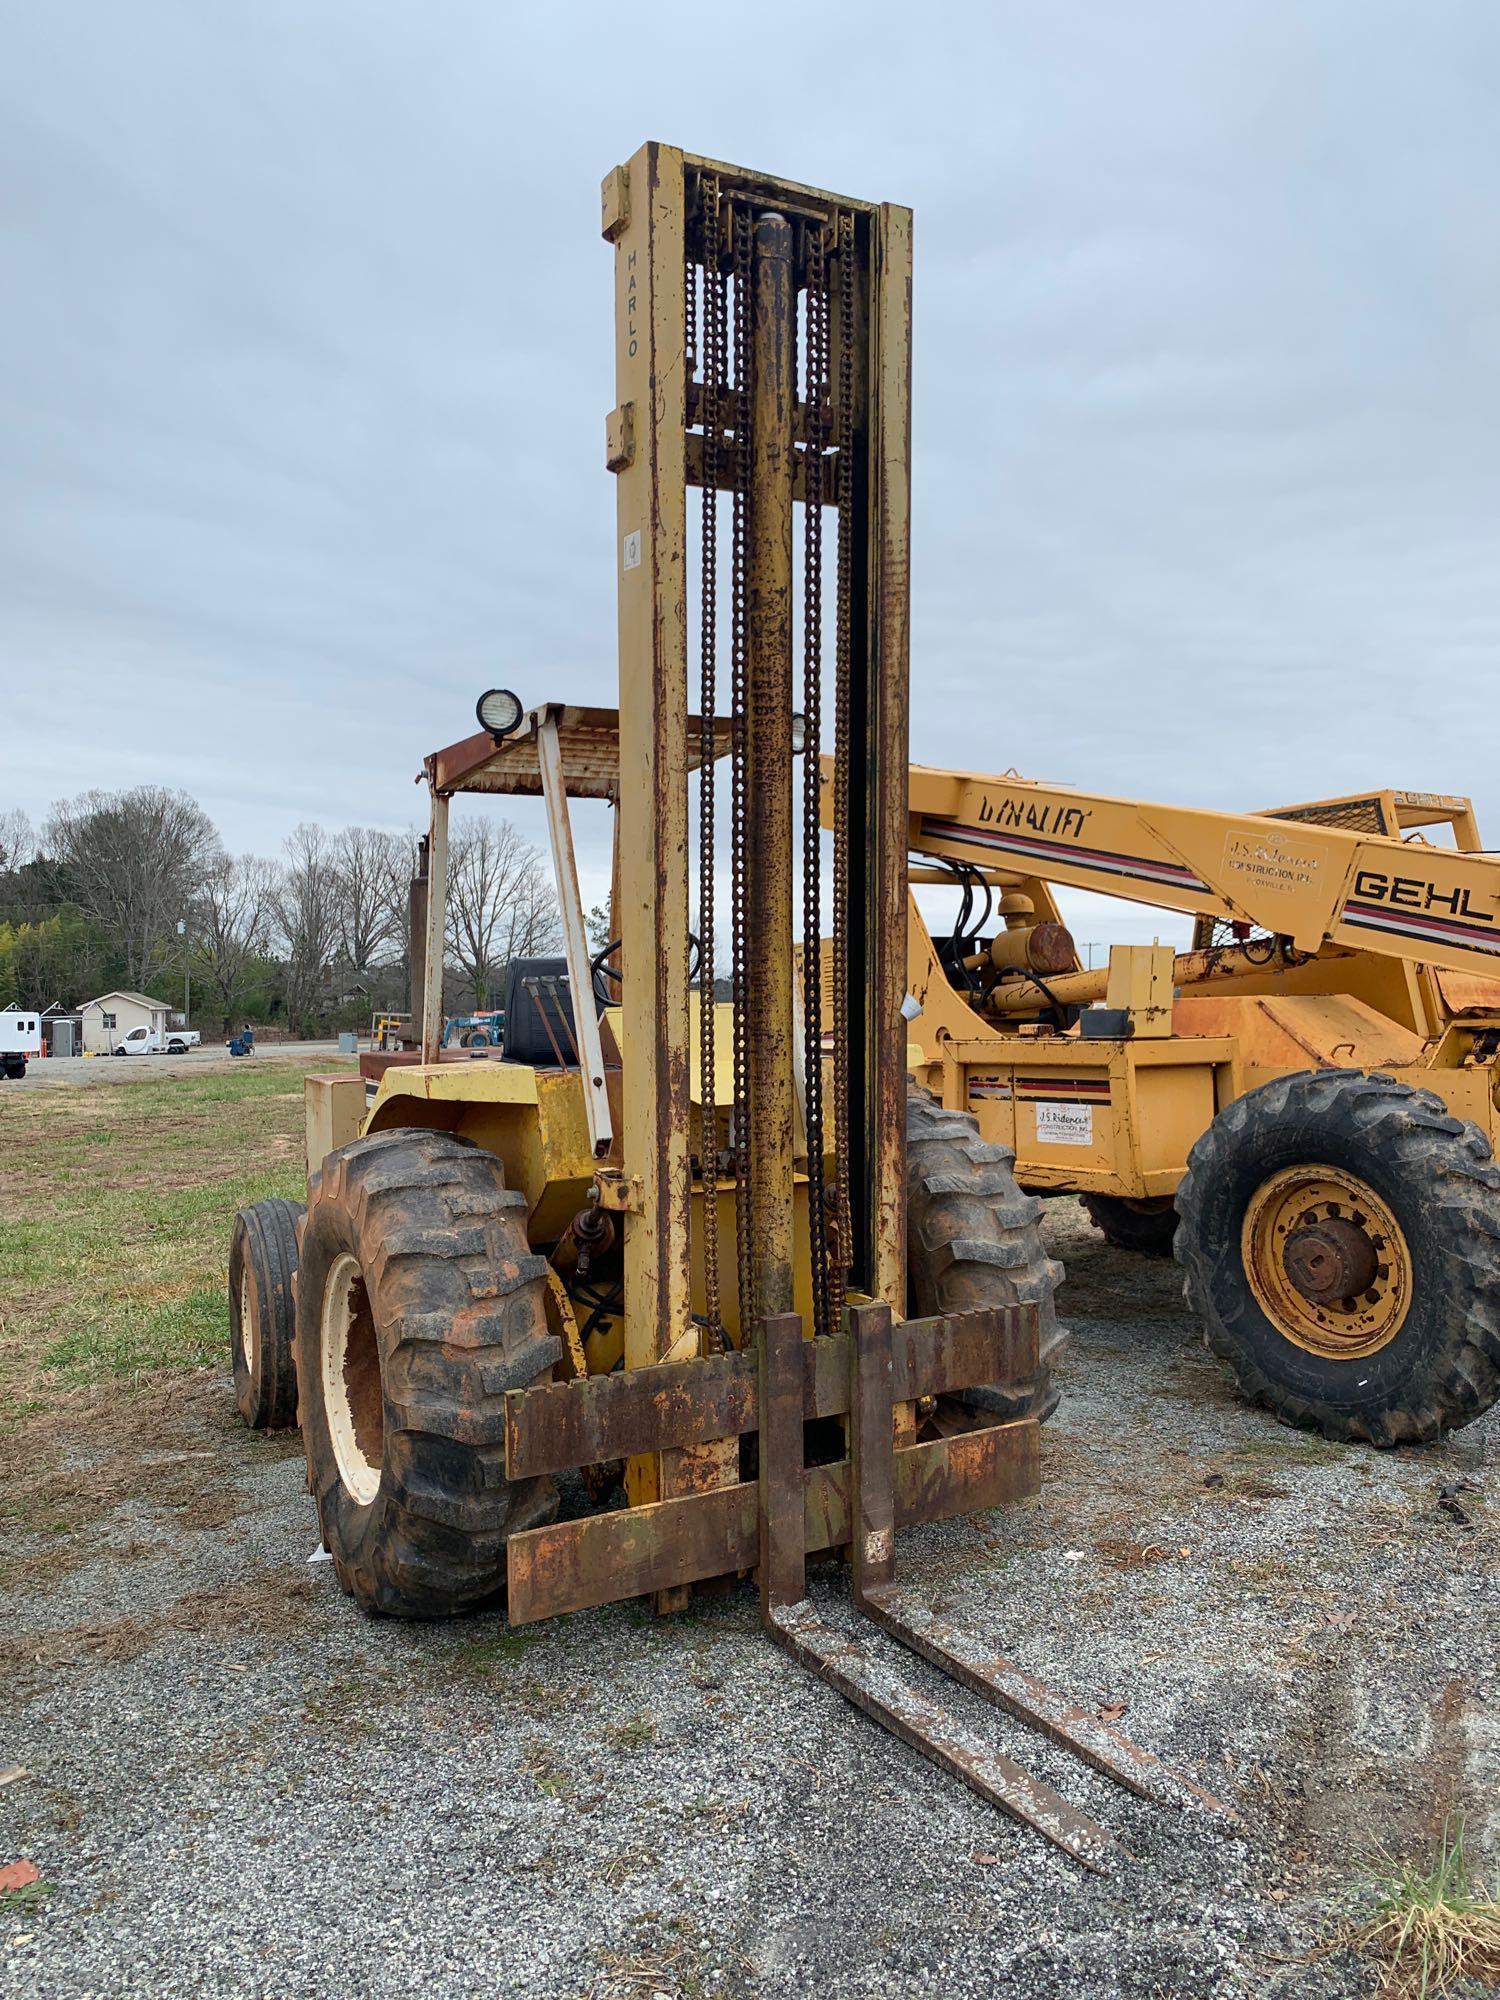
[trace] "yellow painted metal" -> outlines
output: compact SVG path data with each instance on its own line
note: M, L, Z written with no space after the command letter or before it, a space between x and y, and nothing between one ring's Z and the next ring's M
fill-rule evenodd
M548 1328L561 1342L562 1354L559 1370L560 1379L576 1379L589 1373L588 1364L573 1303L557 1270L549 1265L546 1276L547 1291L545 1305Z
M586 1107L576 1071L542 1071L494 1060L466 1060L427 1065L391 1065L382 1076L364 1128L369 1133L407 1124L452 1130L497 1154L505 1163L507 1183L525 1194L529 1207L528 1231L536 1242L554 1241L588 1199L594 1176Z
M615 474L619 673L619 897L624 1045L638 1054L625 1068L620 1141L623 1175L641 1181L642 1206L624 1222L626 1363L640 1367L660 1360L690 1326L688 899L685 382L683 349L685 210L684 155L676 148L651 143L606 178L602 195L602 229L615 254L617 409L622 413L609 456ZM662 1498L655 1466L631 1467L631 1499ZM631 449L623 451L627 414Z
M1241 1257L1255 1297L1278 1331L1300 1348L1327 1359L1346 1362L1372 1355L1395 1338L1404 1322L1413 1297L1414 1271L1405 1236L1389 1207L1364 1180L1344 1169L1319 1165L1288 1167L1269 1177L1250 1198L1241 1228ZM1368 1249L1374 1269L1361 1291L1344 1299L1321 1302L1296 1285L1287 1261L1287 1248L1299 1233L1331 1220L1352 1228Z
M1106 1008L1124 1011L1129 1018L1131 1034L1138 1037L1164 1037L1172 1033L1175 954L1169 946L1114 946L1110 950L1105 997Z
M436 1103L505 1105L538 1103L545 1073L519 1064L473 1059L422 1064L391 1064L379 1079L366 1129L377 1130L386 1124L408 1122L403 1118L389 1116L392 1100L416 1097Z
M1014 1147L1023 1184L1040 1189L1116 1193L1141 1199L1172 1194L1185 1169L1188 1152L1223 1101L1236 1094L1236 1047L1230 1038L1205 1038L1189 1043L1163 1039L1085 1041L1075 1038L984 1034L968 1039L947 1038L935 1060L916 1072L950 1107L974 1112L984 1138Z
M792 790L793 584L792 554L796 304L792 268L793 234L784 215L762 215L754 230L749 350L751 460L746 553L746 789L754 805L746 820L745 867L747 1168L751 1189L749 1271L753 1323L792 1311L794 1094Z
M900 830L908 809L910 596L911 380L913 217L909 207L881 204L869 318L871 401L874 471L879 496L872 526L874 709L868 724L875 807L867 856L870 972L867 995L869 1046L881 1052L873 1068L871 1183L873 1251L867 1282L872 1297L889 1303L899 1319L905 1308L906 1236L906 1076L901 1011L907 988L907 914L906 853Z
M1500 861L1484 852L1467 798L1392 791L1245 816L1142 805L1017 780L913 769L910 828L913 851L965 862L1032 901L1037 920L1056 919L1055 885L1105 891L1274 933L1266 941L1176 956L1170 1016L1165 1016L1167 948L1115 947L1107 967L1007 987L982 1011L950 982L915 903L909 914L908 983L923 1011L912 1027L923 1048L919 1075L949 1106L974 1110L985 1136L1015 1146L1023 1186L1148 1198L1174 1194L1191 1145L1224 1104L1278 1075L1318 1068L1377 1069L1438 1093L1456 1115L1474 1121L1500 1146L1500 1069L1490 1028L1500 1025L1500 933ZM1100 1000L1131 1013L1131 1037L1122 1043L1056 1034L1036 1019L1051 1000L1081 1007ZM1082 1108L1069 1114L1035 1083L1065 1077ZM1408 836L1434 824L1450 827L1458 847L1430 847ZM1273 937L1295 939L1312 953L1304 960ZM1436 932L1463 936L1462 946L1430 940Z
M1025 780L913 767L910 782L911 846L917 853L1042 869L1050 883L1141 899L1195 916L1211 915L1249 923L1288 938L1300 951L1317 952L1325 943L1500 978L1500 861L1482 854L1349 830L1345 826L1126 801Z
M342 1072L326 1075L309 1075L304 1080L304 1094L307 1172L315 1173L330 1152L359 1136L365 1101L364 1080L357 1075Z
M806 1178L799 1172L792 1186L791 1310L802 1316L805 1330L812 1326L813 1306L807 1220L808 1210ZM721 1271L733 1270L736 1244L732 1186L718 1188L716 1203ZM693 1193L694 1220L692 1274L694 1309L700 1312L705 1304L702 1277L702 1190L695 1181ZM737 1287L724 1287L720 1305L727 1334L735 1348L744 1345L747 1331L741 1323Z

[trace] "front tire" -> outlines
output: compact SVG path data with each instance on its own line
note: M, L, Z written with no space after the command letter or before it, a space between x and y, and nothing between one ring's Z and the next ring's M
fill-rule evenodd
M548 1379L562 1345L545 1327L546 1263L528 1248L525 1197L506 1188L499 1159L450 1133L408 1127L360 1139L332 1153L312 1178L301 1242L297 1316L297 1356L303 1435L323 1539L344 1589L369 1611L409 1617L445 1617L491 1602L502 1592L508 1536L552 1519L558 1502L551 1479L507 1480L503 1434L504 1393Z
M1023 1193L1013 1178L1014 1152L982 1139L975 1116L943 1107L928 1092L912 1087L907 1098L908 1306L914 1314L952 1313L1021 1303L1037 1306L1039 1315L1038 1372L1028 1380L966 1389L960 1399L967 1407L997 1418L1050 1417L1060 1399L1051 1371L1068 1336L1056 1319L1055 1294L1064 1274L1062 1265L1047 1256L1040 1234L1041 1200Z
M1209 1346L1230 1364L1245 1394L1291 1424L1320 1428L1330 1440L1361 1439L1378 1446L1433 1439L1482 1415L1500 1392L1500 1169L1480 1129L1452 1116L1438 1096L1379 1075L1327 1070L1276 1078L1226 1107L1193 1147L1178 1195L1177 1254L1189 1307L1202 1320Z

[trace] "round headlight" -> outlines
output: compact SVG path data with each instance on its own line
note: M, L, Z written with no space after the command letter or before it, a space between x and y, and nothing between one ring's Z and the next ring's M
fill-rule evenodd
M476 714L481 726L498 741L515 730L521 721L524 713L520 700L510 689L490 689L482 695L476 705Z
M803 755L806 745L806 721L804 715L799 712L793 712L791 719L791 733L792 753L794 757Z

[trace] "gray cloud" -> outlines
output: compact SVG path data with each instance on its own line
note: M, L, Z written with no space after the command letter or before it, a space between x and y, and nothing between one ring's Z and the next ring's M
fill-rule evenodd
M407 823L420 753L468 729L474 692L495 680L609 700L613 686L612 505L601 419L612 398L609 256L597 235L597 180L648 135L918 210L913 752L925 761L1019 769L1146 797L1251 806L1386 783L1473 792L1498 843L1500 792L1490 747L1500 675L1500 119L1500 19L1487 4L1167 5L761 8L728 40L727 17L679 7L530 10L481 4L135 5L9 9L0 52L0 667L11 691L0 733L0 804L148 777L192 788L235 846L270 850L299 818Z

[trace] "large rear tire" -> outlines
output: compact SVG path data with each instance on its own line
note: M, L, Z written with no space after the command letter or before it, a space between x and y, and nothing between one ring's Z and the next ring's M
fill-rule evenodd
M1080 1196L1081 1205L1094 1225L1112 1246L1138 1254L1170 1258L1177 1226L1177 1213L1172 1199L1140 1200L1089 1193Z
M492 1602L503 1592L506 1543L511 1534L552 1519L558 1500L551 1479L507 1480L503 1434L504 1393L548 1379L562 1349L545 1320L546 1263L527 1243L525 1198L506 1188L499 1159L450 1133L408 1127L363 1138L331 1153L310 1183L298 1281L297 1356L303 1435L323 1539L343 1587L368 1611L409 1617L446 1617Z
M993 1417L1047 1419L1060 1396L1051 1375L1067 1335L1056 1319L1055 1296L1064 1268L1046 1255L1040 1232L1041 1201L1020 1191L1013 1174L1014 1152L981 1138L975 1116L943 1107L928 1092L912 1087L907 1098L908 1305L915 1314L949 1313L1019 1303L1036 1305L1039 1312L1039 1364L1033 1378L964 1391L962 1402Z
M1245 1394L1291 1424L1319 1428L1331 1440L1361 1439L1379 1446L1430 1440L1481 1415L1500 1394L1500 1169L1481 1130L1452 1116L1440 1098L1381 1075L1325 1070L1268 1082L1225 1108L1193 1147L1179 1192L1176 1246L1189 1307L1202 1320L1209 1346L1230 1364Z
M297 1386L294 1351L296 1312L297 1231L303 1204L275 1197L238 1211L232 1229L228 1276L232 1363L236 1406L244 1422L253 1429L293 1428L297 1422Z

